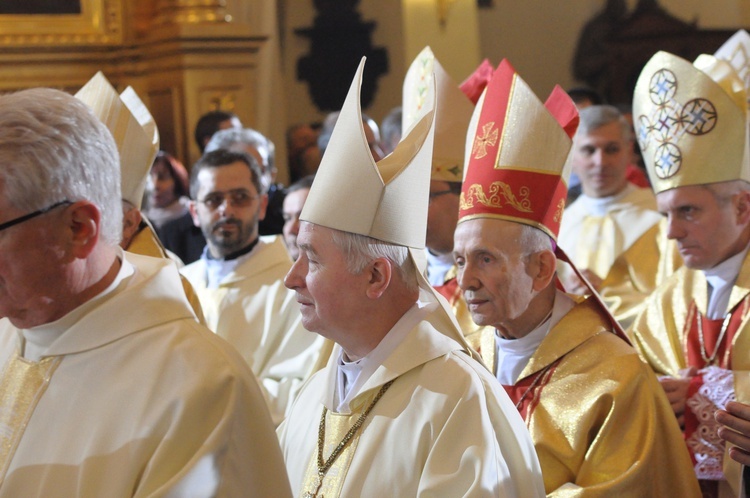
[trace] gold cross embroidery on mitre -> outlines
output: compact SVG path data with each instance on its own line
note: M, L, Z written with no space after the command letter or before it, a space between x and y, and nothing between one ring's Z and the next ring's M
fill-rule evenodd
M492 121L485 124L482 128L482 135L476 136L472 150L475 159L479 159L487 155L487 145L492 146L496 145L498 139L499 131L497 128L493 129L496 122Z

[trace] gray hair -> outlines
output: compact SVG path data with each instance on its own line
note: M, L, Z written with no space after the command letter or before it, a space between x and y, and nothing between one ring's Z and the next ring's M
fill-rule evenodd
M244 147L250 146L257 150L261 157L264 164L260 165L264 171L273 171L275 167L275 146L272 141L256 130L249 128L239 129L231 128L216 132L206 146L205 153L211 152L220 149L245 152Z
M746 180L734 180L710 184L702 185L712 193L717 203L721 205L727 204L732 197L737 194L744 191L750 191L750 184Z
M523 256L526 259L533 254L546 250L553 251L552 240L548 234L537 228L530 225L521 224L521 229L518 236L518 246L519 246Z
M579 113L580 121L576 135L583 135L616 121L620 126L623 140L628 141L633 140L633 132L631 126L622 114L616 107L608 105L594 105L582 109Z
M370 262L378 258L385 258L393 263L397 273L406 285L408 290L413 291L418 289L417 269L409 255L409 251L407 247L378 240L367 236L333 229L332 234L332 241L346 256L347 269L354 274L360 274Z
M0 180L4 185L4 196L13 207L31 212L63 200L74 201L86 200L97 206L101 214L100 240L112 246L118 245L122 235L122 216L119 156L113 137L106 127L85 104L67 93L47 88L37 88L0 96Z

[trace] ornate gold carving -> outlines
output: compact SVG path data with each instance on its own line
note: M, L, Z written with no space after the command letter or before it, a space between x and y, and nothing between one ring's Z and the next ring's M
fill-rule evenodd
M564 198L558 202L558 204L553 219L555 223L560 223L562 218L566 202Z
M501 208L505 205L509 205L519 211L527 213L533 212L530 199L529 201L530 188L523 186L520 188L518 198L513 192L511 186L501 181L496 181L491 184L489 188L489 195L485 194L482 185L478 184L474 184L470 186L466 193L462 192L460 199L460 209L464 210L473 208L475 201L479 204L489 207L497 208Z
M155 25L174 24L190 24L210 22L231 22L231 16L226 14L226 0L158 0L156 9L157 15L154 21Z
M479 159L487 155L487 145L492 146L496 145L499 134L499 130L493 126L495 126L495 122L493 121L485 124L482 128L482 135L477 135L475 138L472 150L472 154L474 154L474 159Z
M44 14L0 15L0 46L17 46L106 45L122 43L123 0L81 0L81 14L51 15Z

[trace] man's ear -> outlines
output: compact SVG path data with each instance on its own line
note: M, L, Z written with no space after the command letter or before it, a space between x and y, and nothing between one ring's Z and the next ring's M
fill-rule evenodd
M97 206L87 201L79 201L74 203L65 210L65 223L71 235L70 241L74 257L85 259L92 252L96 245L99 238L101 219L101 214Z
M364 271L368 277L367 288L367 296L371 299L378 299L383 295L388 287L393 276L393 263L386 258L377 258L369 263Z
M551 250L543 250L531 255L528 267L533 280L532 289L538 292L548 287L555 276L557 260L554 254Z
M194 226L200 228L200 222L197 211L197 201L193 200L191 200L188 205L189 211L191 215L193 222Z
M738 224L742 225L746 225L750 223L750 191L743 190L738 193L736 197L734 205L735 207L735 211L737 216Z

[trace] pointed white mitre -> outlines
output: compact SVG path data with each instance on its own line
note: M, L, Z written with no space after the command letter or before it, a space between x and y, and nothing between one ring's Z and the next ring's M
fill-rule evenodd
M430 103L425 114L406 135L390 155L376 163L371 154L364 131L360 105L360 89L365 59L364 57L359 66L341 111L300 217L301 220L338 230L367 236L383 241L414 248L424 248L425 244L427 214L434 127L432 107L435 103Z
M133 89L129 87L119 96L116 91L103 74L99 72L74 95L90 107L94 113L107 127L115 139L120 157L122 198L140 209L149 171L159 148L159 135L154 119Z
M746 89L750 89L750 34L744 30L739 30L731 37L715 52L714 56L718 59L726 61L733 67L742 80Z
M464 135L474 108L473 104L443 68L428 45L419 53L410 66L405 76L402 93L402 129L407 130L423 115L425 108L430 108L435 100L435 136L431 179L450 182L461 182L463 177Z

